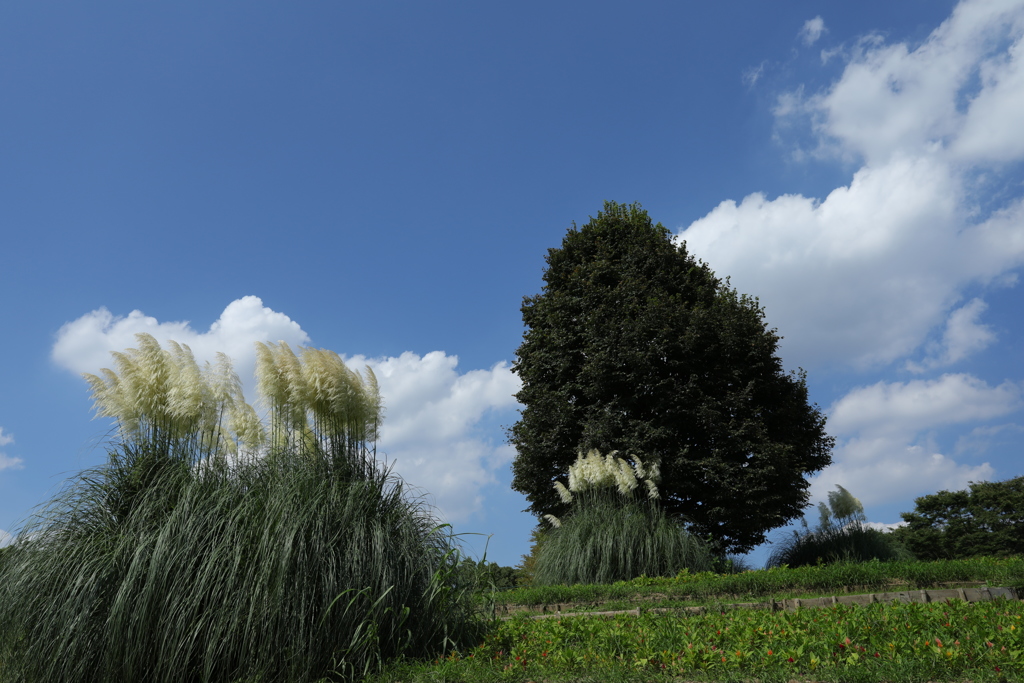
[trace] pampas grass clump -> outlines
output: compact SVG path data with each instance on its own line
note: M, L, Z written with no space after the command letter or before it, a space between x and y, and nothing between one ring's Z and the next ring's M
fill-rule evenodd
M913 554L887 534L867 526L863 506L847 489L837 485L836 490L828 493L828 504L819 503L820 522L814 530L810 529L804 519L802 531L794 531L791 536L777 543L767 562L768 567L788 566L795 567L843 562L914 560Z
M377 463L367 443L377 435L381 409L375 382L349 370L329 351L304 350L299 358L285 344L264 346L260 353L260 382L274 391L267 398L270 421L266 429L243 400L224 358L217 368L199 369L184 345L164 352L152 338L140 337L140 348L116 356L118 369L90 379L99 414L116 418L119 427L106 465L79 474L24 526L0 569L0 681L87 683L280 681L349 680L359 678L394 656L438 654L476 635L468 586L459 585L457 546L420 498L408 495L401 480Z
M535 585L610 583L642 576L674 576L684 567L692 571L708 571L712 565L712 556L705 543L686 531L680 521L669 517L657 503L659 470L656 463L646 465L633 455L630 462L613 452L603 456L595 450L585 455L581 453L569 472L569 487L556 481L555 487L565 503L571 503L570 512L562 519L546 516L551 528L545 534L545 540L538 550L533 581Z

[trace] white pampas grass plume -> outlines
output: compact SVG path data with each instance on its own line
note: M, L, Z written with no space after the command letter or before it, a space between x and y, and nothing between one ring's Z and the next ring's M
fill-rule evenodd
M637 478L643 479L647 477L645 466L640 457L633 454L632 458Z
M554 486L562 502L568 504L572 502L573 498L572 493L560 482L556 481Z
M264 426L253 407L246 402L235 402L231 407L228 430L237 437L240 448L251 452L255 452L264 446L267 440Z
M547 514L543 517L555 528L560 528L562 525L560 519L553 515Z
M203 394L208 393L208 387L189 347L172 341L168 345L170 346L171 366L167 399L168 413L180 424L198 423L202 416L204 403L208 403L213 397Z
M240 382L227 356L219 353L217 365L212 368L207 364L201 371L189 346L169 340L165 351L151 335L138 334L138 347L112 353L117 372L106 368L101 371L102 377L88 374L84 375L92 390L97 416L116 418L122 436L132 439L169 439L198 446L203 453L213 453L222 448L234 453L237 440L257 448L261 441L255 429L255 412L245 404ZM252 414L240 419L248 411Z
M287 386L283 372L278 368L275 354L270 346L261 342L255 342L256 354L256 365L257 389L261 399L268 410L274 411L287 402Z
M619 451L612 451L604 456L595 448L584 454L581 450L575 463L569 467L568 492L576 493L588 490L615 487L621 495L630 496L643 481L647 487L649 497L653 498L657 497L655 484L661 474L656 460L646 464L637 456L628 456L632 461L618 456ZM562 485L556 482L556 490ZM653 489L655 494L651 495Z

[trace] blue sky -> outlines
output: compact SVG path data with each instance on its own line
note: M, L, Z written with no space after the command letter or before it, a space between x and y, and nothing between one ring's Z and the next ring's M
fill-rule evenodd
M241 374L252 372L254 340L278 340L332 349L379 375L388 412L380 446L407 480L426 492L457 531L490 534L489 558L513 565L527 549L531 520L521 496L509 490L511 452L502 429L517 419L511 363L522 336L521 299L540 291L544 253L608 201L639 202L740 291L758 296L781 336L785 367L807 369L812 400L828 413L836 463L812 481L816 501L838 483L862 499L872 522L894 523L918 495L1024 474L1024 338L1019 279L1024 261L1024 8L1022 0L678 3L182 2L6 3L0 11L0 206L3 241L0 389L0 542L8 542L20 520L76 470L102 462L107 423L92 420L83 372L95 372L140 331L190 344L201 359L227 351Z

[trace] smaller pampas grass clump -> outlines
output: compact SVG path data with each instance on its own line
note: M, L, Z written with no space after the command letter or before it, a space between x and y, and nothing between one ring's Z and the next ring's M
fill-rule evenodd
M581 453L569 470L568 485L556 481L555 486L563 502L570 505L569 513L560 519L550 515L544 517L551 526L537 556L534 581L538 585L570 585L582 583L610 583L642 576L673 576L685 567L692 571L706 571L712 567L712 555L704 542L687 532L680 521L667 516L658 503L657 481L661 478L657 462L645 463L637 456L620 457L616 451L603 455L594 449L585 454Z
M842 486L836 485L836 491L828 492L828 503L819 503L820 520L816 528L810 529L804 519L802 531L793 531L791 536L775 543L767 563L768 567L788 566L792 567L809 566L841 562L890 561L914 560L913 554L887 534L866 525L866 518L862 503Z
M297 355L283 343L258 347L258 374L268 414L266 425L246 402L226 356L213 366L199 367L187 346L171 343L165 350L151 337L140 334L138 347L115 355L115 369L88 377L98 414L116 420L107 464L81 473L23 526L14 545L4 550L0 576L0 681L31 683L145 683L359 680L393 657L436 656L477 639L481 623L474 614L470 589L459 572L459 548L447 527L437 522L422 497L410 495L401 479L377 463L372 448L383 410L375 379L349 370L333 352L305 348Z

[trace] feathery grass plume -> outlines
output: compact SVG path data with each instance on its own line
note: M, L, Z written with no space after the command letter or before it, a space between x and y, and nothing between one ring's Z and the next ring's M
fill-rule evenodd
M226 428L225 420L236 404L244 403L240 383L227 357L222 354L215 368L200 369L188 345L169 342L169 350L164 350L150 334L137 334L138 347L112 353L117 371L106 368L101 370L102 377L86 373L82 375L91 387L97 417L113 417L118 424L119 438L122 442L145 442L149 451L158 447L166 451L169 457L175 448L189 452L190 457L201 459L225 447L232 450L236 436ZM198 449L185 448L185 442L196 441L201 445Z
M270 413L273 448L289 447L301 441L308 442L308 448L320 451L323 456L336 462L357 460L377 437L382 413L382 405L376 378L367 367L367 378L348 368L337 353L323 349L303 348L298 356L283 342L276 344L257 343L257 378L264 402Z
M596 449L585 454L580 452L577 461L569 467L568 488L560 482L553 484L563 502L571 504L569 513L562 519L547 514L545 518L550 525L544 546L538 549L533 580L536 585L615 582L641 576L670 576L685 568L695 571L710 570L712 558L706 544L688 533L679 520L669 518L657 503L659 496L656 484L661 472L656 462L646 463L633 454L628 462L614 451L602 456Z
M376 379L372 372L367 367L367 381L357 372L349 369L335 352L324 349L304 348L302 352L302 370L309 393L309 410L313 429L323 441L343 439L357 443L374 441L380 417L381 405Z
M828 492L828 504L819 503L820 522L812 531L804 518L802 531L794 531L790 537L776 543L767 561L767 567L787 566L794 567L842 562L862 562L874 559L885 561L912 560L914 555L884 532L866 526L863 505L847 489L837 485L837 491Z
M269 457L223 458L234 447L254 457L265 435L255 411L245 402L226 356L200 371L186 345L171 344L165 353L150 339L116 357L118 371L87 377L100 414L117 418L120 428L106 465L81 473L25 524L0 569L0 681L83 683L289 681L358 679L396 655L434 656L476 640L481 634L455 539L420 497L409 495L402 480L376 463L364 446L379 421L380 401L375 382L363 380L329 352L303 352L302 362L284 346L264 346L261 385L273 392L267 404L286 412L275 418L289 430ZM142 396L143 381L154 381L166 395ZM336 459L345 457L349 464L340 470Z
M645 483L649 492L655 492L651 497L656 497L656 483L660 478L660 471L657 463L645 465L637 455L630 456L632 463L618 456L618 451L613 451L603 456L595 448L585 454L580 452L575 463L569 467L568 499L566 499L565 487L556 481L555 487L565 502L571 502L573 493L610 486L615 486L622 495L628 495L638 487L641 482Z

